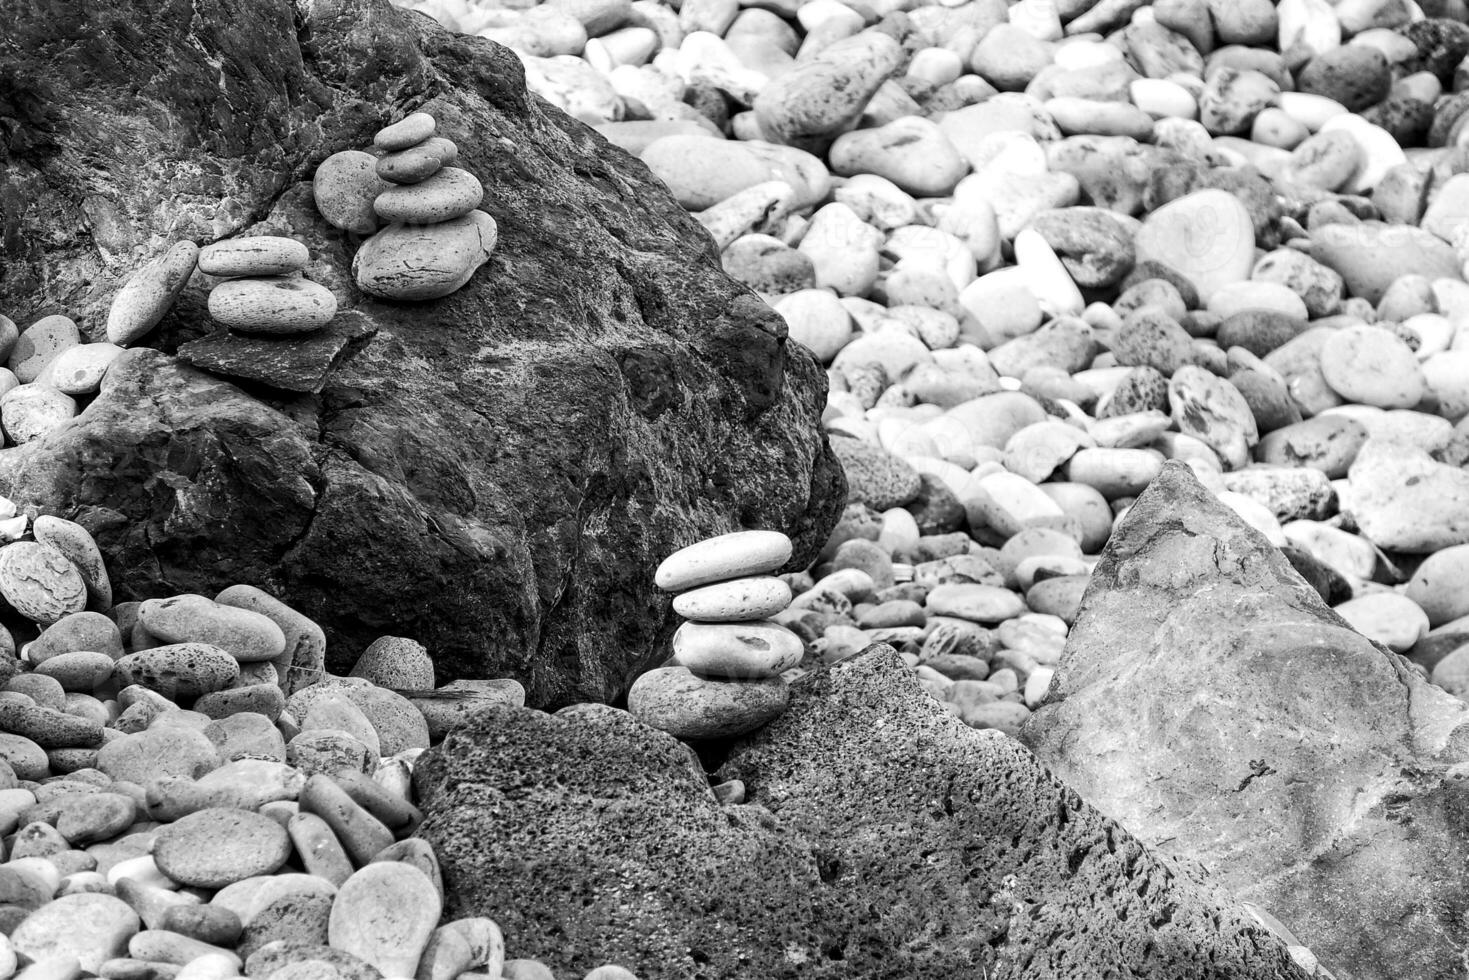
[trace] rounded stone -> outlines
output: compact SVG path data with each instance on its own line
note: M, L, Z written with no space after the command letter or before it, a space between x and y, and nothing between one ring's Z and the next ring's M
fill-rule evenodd
M241 663L271 661L281 656L285 648L285 637L281 628L270 618L258 612L218 603L200 595L184 594L164 599L152 599L142 602L137 611L138 621L156 638L170 644L197 643L211 645L225 651Z
M701 678L684 666L656 668L640 676L633 684L628 695L628 710L643 723L683 739L695 740L732 737L749 733L768 723L785 711L789 696L786 682L780 676L756 681L732 681Z
M228 278L252 276L268 276L285 275L303 270L310 259L308 248L297 240L279 236L249 236L217 242L201 249L197 262L199 270L210 275Z
M1349 623L1358 632L1398 653L1405 653L1428 632L1431 624L1427 616L1409 597L1393 592L1375 592L1356 597L1334 607L1334 611Z
M495 220L483 211L473 210L466 215L438 224L417 227L394 225L373 236L357 252L352 265L354 280L362 291L381 298L413 301L440 298L454 292L466 284L475 272L492 254L498 238Z
M175 727L152 728L109 741L99 751L95 767L116 781L129 782L142 786L159 777L175 776L193 780L213 770L218 764L218 755L213 743L199 731Z
M442 904L438 891L428 877L416 868L400 862L383 862L366 865L341 885L333 902L328 925L329 943L334 948L354 955L378 970L386 977L409 977L414 975L423 952L439 920Z
M776 676L799 664L804 654L804 645L798 635L779 623L763 621L728 623L704 623L686 622L676 631L673 640L673 655L668 665L686 667L701 677L737 680L758 680Z
M291 852L289 837L280 824L260 814L231 808L209 808L185 816L159 830L153 849L153 857L160 871L181 885L217 889L253 876L271 874L284 864Z
M1426 613L1430 627L1436 627L1469 615L1469 590L1465 584L1469 579L1469 544L1448 547L1428 556L1415 572L1406 587L1404 595Z
M80 343L80 333L76 323L67 316L53 315L40 319L20 333L9 355L7 366L24 386L41 377L44 370L62 351Z
M56 679L65 691L89 693L102 687L112 677L115 661L105 653L89 651L77 651L55 655L35 667L35 673Z
M1285 466L1307 466L1322 470L1331 480L1344 478L1357 454L1368 437L1367 429L1358 421L1339 415L1321 415L1281 428L1262 436L1258 454L1261 462Z
M34 622L49 626L67 615L83 611L87 600L86 585L78 568L57 548L38 542L19 541L0 548L0 595L22 615Z
M830 444L847 477L849 503L862 503L879 511L901 506L913 500L920 493L921 486L918 472L900 457L882 448L857 439L833 438Z
M39 962L73 959L81 970L96 975L105 961L125 955L129 941L141 928L141 919L130 906L117 897L95 893L81 893L59 898L32 913L16 926L10 938L15 951Z
M313 181L313 195L318 210L326 221L338 229L360 235L370 235L381 226L372 202L389 186L377 173L378 158L366 152L349 150L333 154L317 167Z
M1391 331L1379 326L1360 324L1341 329L1322 350L1320 361L1322 373L1330 387L1348 401L1386 409L1414 407L1424 398L1426 387L1422 368L1410 347Z
M376 197L373 205L378 216L386 222L412 224L437 224L463 216L479 206L484 196L483 186L473 174L455 167L445 167L418 183L390 186Z
M74 396L95 394L99 391L102 380L114 361L124 353L124 348L112 343L87 343L68 348L62 351L48 367L48 377L52 386L63 394Z
M961 582L953 582L935 586L927 595L926 610L930 616L948 616L973 622L995 624L1023 614L1028 611L1023 599L1015 593L999 586Z
M232 279L218 285L209 293L208 305L210 316L218 323L241 332L277 335L288 335L312 332L328 324L337 313L337 301L331 290L308 279L289 276L268 276L256 278Z
M133 274L115 295L109 310L106 326L106 337L109 342L124 347L148 333L171 308L193 274L200 250L194 242L182 241L176 243L163 255L151 261Z
M175 700L185 700L225 689L235 683L240 673L240 663L226 651L206 643L189 642L163 645L123 657L115 664L118 682L123 685L137 684Z
M38 667L51 657L74 652L98 652L108 655L111 660L123 656L122 640L116 624L99 612L79 612L64 617L45 629L26 649L26 657L32 665Z
M456 159L458 153L457 146L447 139L432 137L424 142L400 151L389 153L378 159L376 170L379 177L396 184L408 184L419 183Z
M431 691L435 686L435 671L433 661L423 645L408 637L384 636L373 641L356 661L349 675L368 680L378 687L414 691Z
M724 623L766 619L787 608L792 600L792 590L786 582L773 576L756 576L712 584L681 593L673 599L673 612L693 622L712 623Z
M82 525L56 516L43 514L36 517L33 523L33 532L36 540L61 552L80 572L93 608L111 609L113 605L110 579L99 548L91 534Z
M384 150L395 152L405 150L423 142L434 136L436 129L436 122L433 116L425 112L415 112L377 131L373 139L373 145Z
M249 610L267 616L280 627L285 638L285 649L275 664L281 688L287 696L320 680L324 672L325 636L320 627L307 617L259 588L242 584L228 587L214 598L217 603Z
M1170 268L1187 280L1205 301L1218 287L1248 278L1255 259L1254 225L1248 210L1237 198L1223 190L1207 189L1190 194L1163 205L1145 218L1134 242L1138 262L1155 261Z
M666 592L679 592L715 582L772 572L784 565L792 555L793 545L789 537L777 531L754 530L733 532L709 538L676 551L661 562L654 575L656 587Z
M78 407L74 398L47 384L32 383L13 388L0 395L0 420L5 434L13 444L23 444L42 438L65 425L77 415Z

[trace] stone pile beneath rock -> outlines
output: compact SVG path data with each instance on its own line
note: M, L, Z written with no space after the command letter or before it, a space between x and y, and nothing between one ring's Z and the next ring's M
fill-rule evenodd
M73 419L99 390L110 365L123 353L123 348L113 343L84 343L79 326L70 317L54 314L40 318L22 331L9 317L0 316L0 355L7 365L0 369L0 425L9 444L16 445L39 439Z
M443 885L432 849L413 835L422 817L414 803L410 776L418 756L483 704L524 705L524 691L515 681L466 681L437 686L432 659L421 645L405 637L383 637L369 646L346 678L324 674L325 635L310 619L254 586L232 585L212 599L196 594L115 604L104 560L85 528L51 515L6 519L8 543L0 547L0 598L29 623L0 631L0 878L0 977L184 978L249 977L442 980L475 975L542 980L551 974L535 960L507 961L500 929L487 917L441 922Z
M200 271L223 280L211 289L208 300L209 314L216 322L242 333L277 335L309 334L327 325L337 313L337 300L329 289L302 276L311 257L305 245L293 239L276 236L253 236L216 242L200 250L197 264Z
M769 574L789 562L794 545L784 533L769 531L741 531L713 537L681 549L662 561L654 576L658 588L675 594L673 610L687 620L673 636L673 655L664 666L641 675L628 691L629 712L646 724L687 740L726 738L749 733L779 716L788 701L785 673L799 666L805 654L802 638L773 619L791 603L791 590L784 580Z
M462 288L491 254L498 238L495 220L479 208L485 194L475 175L453 165L459 153L453 141L436 135L436 120L426 112L416 112L376 133L371 152L341 151L318 166L314 181L314 194L319 212L331 225L353 234L370 235L354 256L352 271L358 287L371 295L394 300L426 300L444 297Z

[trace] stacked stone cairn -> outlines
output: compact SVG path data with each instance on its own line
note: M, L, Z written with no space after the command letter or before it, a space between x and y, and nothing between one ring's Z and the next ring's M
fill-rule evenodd
M302 276L310 257L305 245L293 239L275 236L254 236L221 241L206 247L198 253L197 266L201 272L223 279L209 293L208 306L212 319L226 327L246 334L293 335L313 332L327 325L337 313L337 301L331 290Z
M406 637L381 637L366 648L347 677L325 674L325 633L310 619L257 587L236 584L218 593L118 602L97 541L80 524L47 514L31 518L0 498L0 597L8 606L0 645L0 980L97 976L114 980L207 980L244 975L257 978L370 978L555 980L537 959L505 959L505 942L495 921L481 917L442 922L443 884L433 849L413 834L422 819L410 781L417 758L476 708L487 703L524 705L524 689L514 680L458 681L436 687L434 664L423 646ZM598 980L636 980L620 967L604 966L590 974Z
M317 168L313 192L319 212L333 226L353 234L370 235L355 255L352 268L357 285L366 293L386 299L415 301L441 298L461 289L492 253L497 239L496 221L479 208L485 191L476 176L453 165L459 153L453 141L435 135L436 123L430 114L419 111L377 132L371 152L349 150L332 155Z
M772 531L742 531L710 538L675 552L662 562L655 574L655 585L675 595L673 610L687 620L673 636L673 654L666 664L637 678L628 695L629 711L645 723L678 737L693 741L739 736L763 726L786 710L788 695L785 673L800 666L805 646L796 633L769 618L786 611L793 597L787 582L770 574L790 560L793 546L787 535Z

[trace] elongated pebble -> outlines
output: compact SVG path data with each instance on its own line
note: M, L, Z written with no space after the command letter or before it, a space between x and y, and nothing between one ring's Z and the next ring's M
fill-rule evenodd
M107 340L120 346L127 346L149 332L168 312L186 285L196 266L200 248L193 242L182 241L172 245L168 251L133 274L115 296L109 311L106 329Z
M681 593L673 599L674 613L694 622L716 623L766 619L787 608L792 600L792 591L785 581L773 576L756 576L712 584Z
M337 313L337 301L329 289L307 279L283 276L237 279L222 283L210 292L208 303L210 317L223 325L242 332L274 335L308 333L325 326Z
M426 112L415 112L401 120L380 129L374 136L373 145L388 151L401 151L425 141L434 135L436 124L434 117Z
M710 583L762 574L778 569L790 559L794 548L790 538L782 532L755 530L734 532L710 538L674 552L659 565L655 573L655 585L664 591L679 592Z
M741 680L757 680L776 676L800 663L805 648L799 636L786 627L775 622L759 621L735 623L684 623L674 635L671 665L687 667L700 676Z
M303 243L290 238L279 236L249 236L216 242L200 250L197 262L199 270L212 276L231 277L281 275L299 271L309 262L309 251Z
M89 603L101 609L112 608L112 589L108 572L100 550L91 534L81 524L52 515L40 515L34 521L33 530L36 540L54 548L72 562L82 576L89 598Z

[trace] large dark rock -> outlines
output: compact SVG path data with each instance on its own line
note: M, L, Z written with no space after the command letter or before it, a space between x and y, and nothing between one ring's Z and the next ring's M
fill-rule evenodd
M1022 730L1022 740L1077 793L1162 852L1202 861L1238 896L1272 911L1331 968L1344 977L1425 980L1464 976L1463 948L1469 940L1469 755L1469 707L1429 683L1404 660L1351 630L1268 542L1201 487L1183 464L1170 463L1135 504L1103 553L1046 700Z
M540 958L562 976L576 976L602 962L617 962L650 979L732 977L891 980L1149 978L1303 978L1282 945L1186 865L1158 856L1049 775L1017 742L996 732L972 731L926 695L890 648L877 646L863 656L798 681L786 714L734 749L718 776L745 781L749 804L718 805L691 749L611 708L590 705L551 716L525 709L486 708L422 760L414 776L428 818L418 832L435 847L447 884L446 916L491 915L506 932L508 955Z
M137 0L109 4L27 3L8 9L0 59L0 218L3 240L0 310L24 325L45 314L68 313L97 340L114 290L131 271L181 237L204 243L241 233L291 234L311 248L309 276L333 289L344 310L331 331L309 342L245 341L208 331L205 276L197 274L173 312L144 343L165 352L132 354L77 424L33 445L0 453L0 490L31 510L78 518L99 537L121 600L256 583L316 618L329 633L329 665L340 670L377 634L413 635L433 651L443 677L515 675L537 705L613 697L658 657L671 625L667 601L652 590L652 570L665 554L704 535L742 528L784 529L796 539L798 561L813 559L845 500L843 478L819 428L825 376L805 349L786 345L784 321L722 272L711 240L636 160L526 92L520 62L507 50L376 0L226 3L221 0ZM430 111L487 190L483 207L500 223L499 249L465 289L442 301L394 305L358 293L348 271L357 242L324 224L312 205L309 178L329 153L367 145L380 125L418 109ZM217 377L179 365L174 352Z

